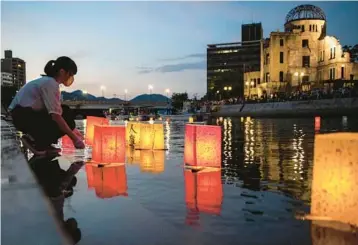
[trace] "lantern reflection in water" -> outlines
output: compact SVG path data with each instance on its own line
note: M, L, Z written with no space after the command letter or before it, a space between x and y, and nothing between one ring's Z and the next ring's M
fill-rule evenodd
M165 162L164 164L165 158L165 152L163 151L153 151L144 150L140 151L140 168L142 172L159 173L160 173L164 172L165 166Z
M125 126L97 126L96 124L94 131L94 140L92 152L92 160L98 163L125 163Z
M128 122L128 123L126 127L126 145L129 146L134 146L134 147L138 146L139 142L140 132L140 125L142 125L138 122Z
M99 117L87 116L86 123L86 142L88 145L92 145L93 144L94 132L94 126L97 125L109 125L109 120L106 118Z
M87 175L87 179L92 181L89 184L89 188L95 188L96 196L100 198L109 198L117 196L128 196L127 191L127 179L125 165L123 164L113 164L104 166L100 166L93 164L87 164L86 167ZM93 174L90 178L88 174ZM92 169L88 172L87 169Z
M185 129L185 139L184 156L184 160L185 164L194 166L209 167L221 167L221 143L221 127L219 126L198 125L190 124L186 124Z
M186 203L188 210L192 213L196 210L200 212L211 214L219 215L221 212L221 207L223 198L223 194L221 178L221 170L212 168L206 168L198 172L193 172L192 170L186 169L184 170L185 186L185 195Z
M75 152L75 148L71 139L69 136L66 135L61 138L61 145L62 153L67 154L71 154Z
M315 135L314 159L312 189L311 200L312 198L311 215L309 216L328 218L333 220L358 226L358 211L357 213L358 202L358 133L332 133L332 134Z
M139 164L140 162L140 153L141 151L133 149L134 148L128 147L127 146L126 153L126 163L129 164Z
M85 166L86 173L87 179L88 188L90 189L94 188L93 169L93 168L92 164L88 163Z
M164 142L164 129L163 124L151 124L144 123L140 124L140 139L139 146L135 148L137 149L144 150L163 150L165 149Z

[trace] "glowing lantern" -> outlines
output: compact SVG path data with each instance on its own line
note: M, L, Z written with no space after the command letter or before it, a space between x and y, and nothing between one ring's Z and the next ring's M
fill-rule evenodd
M126 151L126 163L131 164L141 163L140 162L140 152L139 150L135 150L129 147L128 147Z
M140 124L140 139L139 146L135 148L137 149L144 150L163 150L165 149L164 142L164 128L163 124L150 124L142 123L144 124Z
M221 211L221 207L223 198L223 194L221 178L221 170L219 169L208 168L197 172L193 172L189 169L184 170L185 186L185 194L186 204L188 208L192 210L197 208L201 212L212 214L219 215Z
M93 173L93 177L94 187L96 192L96 196L102 198L109 198L117 196L128 196L127 191L127 179L125 165L108 165L100 167L95 165L91 165Z
M86 173L87 179L88 188L90 189L94 188L93 172L93 166L89 163L88 162L85 166Z
M319 117L315 117L315 131L319 131L320 129L321 122L321 118Z
M221 143L222 145L221 136L221 127L217 126L186 124L185 129L185 137L184 158L184 162L189 165L195 166L206 167L221 167Z
M95 126L94 133L94 140L92 152L92 161L100 163L125 163L125 126L117 126L111 125L113 126Z
M152 151L142 150L144 151L140 151L140 167L141 171L146 172L156 173L160 173L164 172L165 166L164 162L165 158L165 152L163 151Z
M330 134L315 135L314 159L312 190L312 198L311 215L314 217L322 217L341 222L353 225L358 226L358 214L357 210L358 204L358 133L333 133Z
M127 126L126 127L126 145L129 146L134 146L132 147L138 146L139 142L140 130L140 123L136 122L128 122Z
M189 117L189 123L193 123L194 122L194 118L193 117Z
M61 138L61 145L62 153L64 153L71 154L75 152L75 148L71 139L69 136L66 135Z
M107 118L97 117L88 116L86 122L86 142L88 145L92 145L93 144L94 132L94 126L97 125L109 125L109 121Z
M335 222L319 221L315 220L311 222L311 231L312 245L358 245L358 237L356 232L352 232L352 228L348 225L343 223Z

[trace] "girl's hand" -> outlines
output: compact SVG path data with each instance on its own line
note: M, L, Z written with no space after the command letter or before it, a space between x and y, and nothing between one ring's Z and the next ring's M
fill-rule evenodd
M81 139L82 139L83 141L84 137L80 131L76 128L73 130L73 133Z
M84 149L85 147L85 145L82 139L78 137L77 139L73 141L73 145L74 145L76 149Z

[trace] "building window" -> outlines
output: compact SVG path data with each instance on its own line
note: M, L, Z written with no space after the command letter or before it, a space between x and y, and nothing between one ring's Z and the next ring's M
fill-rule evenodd
M283 64L284 62L284 52L280 52L280 63Z
M341 79L344 79L344 72L345 70L343 66L341 68Z
M260 84L260 78L257 78L257 84Z
M310 67L310 56L302 56L302 67Z
M283 47L284 45L284 40L282 39L280 39L280 46Z
M350 74L350 80L354 81L352 80L354 80L354 75L352 74Z
M330 49L330 59L334 59L335 58L336 48L334 47Z
M305 32L305 26L303 24L301 27L301 31L304 32Z
M266 73L265 79L267 83L268 82L269 82L270 79L268 78L270 77L269 73Z
M309 25L309 30L311 33L312 29L312 25Z
M283 71L280 71L279 76L279 81L282 82L284 81L284 76L283 78L284 74L283 76Z
M330 68L330 80L335 80L335 68Z
M268 54L266 54L265 63L265 64L269 64L269 59L270 55Z
M302 42L302 47L305 48L309 46L309 42L308 39L303 39Z

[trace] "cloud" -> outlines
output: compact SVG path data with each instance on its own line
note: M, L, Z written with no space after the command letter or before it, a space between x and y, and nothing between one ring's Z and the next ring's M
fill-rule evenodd
M206 61L204 60L199 62L186 63L170 64L157 67L158 68L142 67L137 67L137 69L139 69L138 73L140 74L155 73L153 72L163 73L178 72L188 70L205 70L206 68Z
M174 61L188 59L195 58L199 58L201 59L206 57L206 54L204 53L195 53L197 54L192 54L181 57L171 58L164 59L160 59L160 61Z

